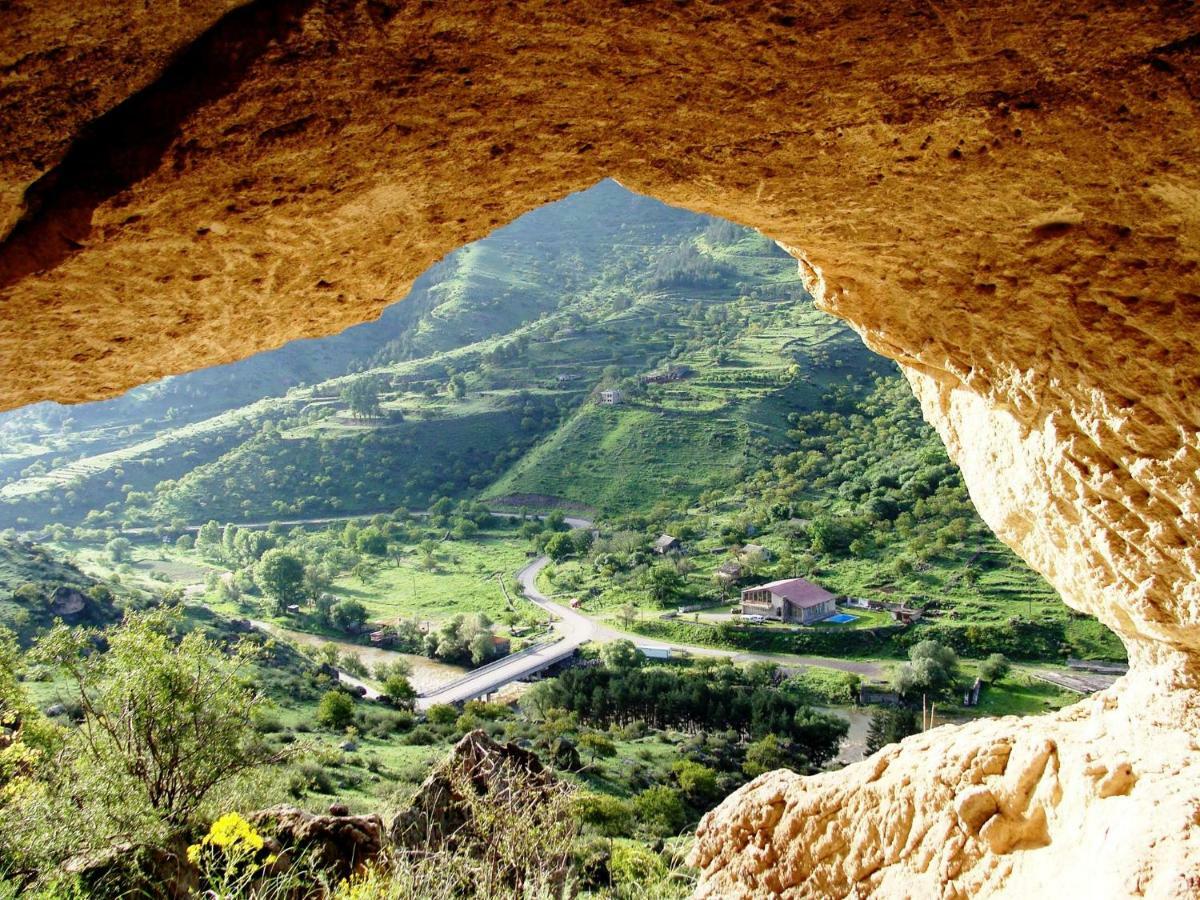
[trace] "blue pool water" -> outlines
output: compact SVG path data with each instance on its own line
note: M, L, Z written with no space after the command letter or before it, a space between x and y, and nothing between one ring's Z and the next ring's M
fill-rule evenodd
M842 613L829 617L823 621L836 624L844 624L854 621L859 617L847 614Z

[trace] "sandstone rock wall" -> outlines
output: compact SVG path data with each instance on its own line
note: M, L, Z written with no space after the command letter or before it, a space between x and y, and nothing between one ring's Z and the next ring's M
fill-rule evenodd
M822 306L852 322L870 346L900 362L993 529L1055 584L1069 604L1097 615L1129 644L1140 700L1192 696L1200 670L1200 483L1200 176L1200 11L1186 3L779 3L622 4L517 0L504 4L262 0L236 7L213 0L176 15L157 5L15 3L0 7L0 359L0 405L106 397L153 377L238 358L300 336L328 333L374 316L436 258L532 208L608 176L663 200L758 227L793 249ZM779 775L730 800L706 827L709 884L754 885L750 856L713 851L714 842L735 846L729 810L756 809L776 787L785 811L858 783L854 774L793 786ZM1044 831L1054 850L1114 807L1090 798L1075 775ZM1013 886L1050 853L1018 840L1019 856L980 849L971 884ZM952 788L919 795L936 773L927 767L896 795L931 815ZM1128 693L1114 693L1120 714L1195 734L1194 718L1129 709ZM1191 771L1137 781L1142 811ZM856 819L829 812L829 832L891 820L862 806ZM905 845L883 871L920 872L918 847ZM1061 749L1080 723L1068 716L1040 726ZM996 725L936 740L992 742ZM1160 855L1144 840L1125 851L1131 863ZM892 875L865 882L890 889Z

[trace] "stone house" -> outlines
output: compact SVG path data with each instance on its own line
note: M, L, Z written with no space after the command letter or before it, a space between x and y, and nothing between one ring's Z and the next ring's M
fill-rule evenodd
M682 546L678 539L668 534L662 534L655 541L652 548L655 553L662 555L674 552L681 552Z

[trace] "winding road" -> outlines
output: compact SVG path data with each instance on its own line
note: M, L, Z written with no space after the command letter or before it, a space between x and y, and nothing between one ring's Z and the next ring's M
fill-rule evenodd
M550 561L549 557L541 556L520 570L517 577L526 598L552 616L559 636L556 640L542 643L477 670L420 697L416 705L423 710L435 704L455 703L486 696L515 681L523 680L571 656L583 643L628 640L643 646L653 643L643 636L618 630L569 607L557 603L537 589L537 577ZM880 676L884 671L875 663L781 654L749 653L691 645L670 644L670 648L674 653L685 652L693 656L726 657L736 662L768 661L785 668L822 667L874 677ZM581 523L572 527L590 527L590 522L574 520Z

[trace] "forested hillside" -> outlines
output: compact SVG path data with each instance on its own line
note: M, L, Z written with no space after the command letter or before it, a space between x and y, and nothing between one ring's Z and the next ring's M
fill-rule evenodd
M531 495L611 514L732 485L784 447L784 416L819 400L823 386L857 374L888 371L844 326L811 308L790 258L755 232L669 208L606 183L533 213L457 253L423 276L410 299L389 308L380 320L331 338L296 345L232 366L166 380L110 402L65 409L44 406L2 419L0 524L25 529L51 524L153 526L226 519L294 518L425 505L438 497ZM600 388L620 389L623 403L600 410L593 401ZM355 391L373 397L370 410L350 408ZM644 375L681 373L675 382L644 384Z

